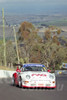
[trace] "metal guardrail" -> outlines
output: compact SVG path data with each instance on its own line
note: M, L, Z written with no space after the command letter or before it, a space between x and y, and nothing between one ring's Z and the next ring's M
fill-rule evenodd
M55 73L56 75L65 74L63 75L67 74L67 70L56 70Z

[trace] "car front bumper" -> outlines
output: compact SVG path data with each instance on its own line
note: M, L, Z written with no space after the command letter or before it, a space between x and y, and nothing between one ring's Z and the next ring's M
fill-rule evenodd
M21 82L23 83L22 86L22 87L33 88L56 88L56 81L23 81L25 82Z

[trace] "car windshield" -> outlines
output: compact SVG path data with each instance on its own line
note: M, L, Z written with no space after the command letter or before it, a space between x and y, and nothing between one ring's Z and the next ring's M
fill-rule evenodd
M23 68L25 69L22 71L47 71L45 67L35 66L28 66Z

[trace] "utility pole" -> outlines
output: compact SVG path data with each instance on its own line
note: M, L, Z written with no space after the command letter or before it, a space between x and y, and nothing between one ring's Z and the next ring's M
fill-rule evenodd
M6 66L6 48L5 35L5 29L4 16L4 8L2 8L2 13L3 25L3 38L4 50L4 66Z
M13 27L14 35L15 39L16 49L17 54L18 64L20 63L19 56L18 47L17 43L16 34L15 27Z

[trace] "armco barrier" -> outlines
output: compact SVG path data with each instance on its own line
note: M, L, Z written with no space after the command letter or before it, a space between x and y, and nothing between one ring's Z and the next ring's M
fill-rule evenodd
M12 76L15 71L10 71L4 70L0 70L0 78L8 78L12 77Z
M55 75L63 74L67 74L67 70L55 70Z

